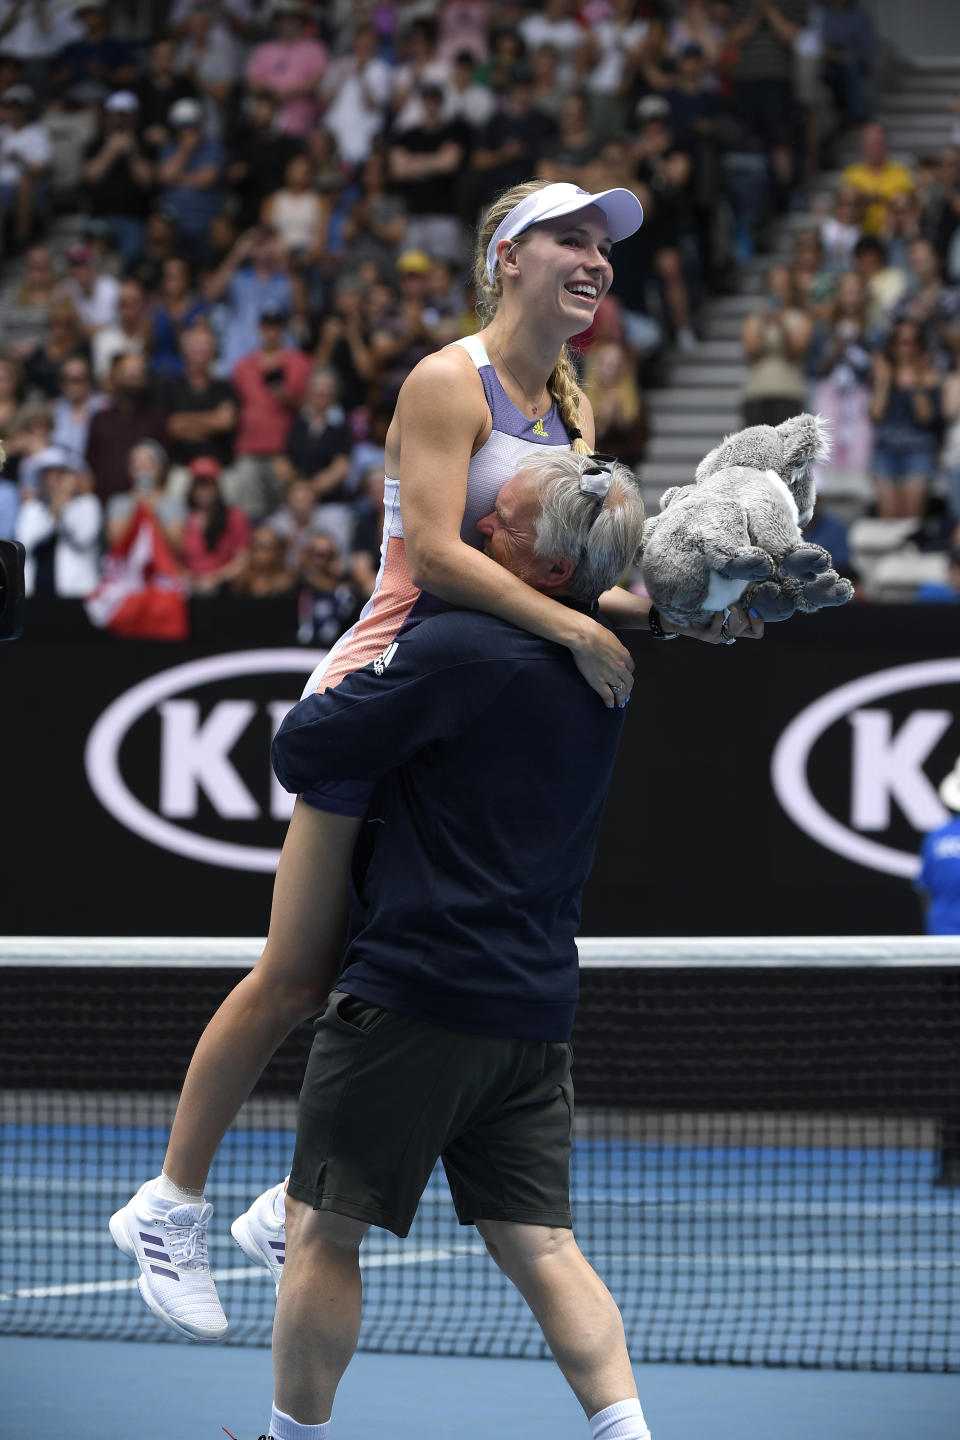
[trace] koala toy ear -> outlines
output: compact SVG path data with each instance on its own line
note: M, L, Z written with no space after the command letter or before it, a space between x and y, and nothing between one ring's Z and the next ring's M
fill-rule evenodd
M785 471L798 471L806 468L813 462L826 459L831 450L830 427L825 417L804 413L792 417L777 427L777 432L781 438Z

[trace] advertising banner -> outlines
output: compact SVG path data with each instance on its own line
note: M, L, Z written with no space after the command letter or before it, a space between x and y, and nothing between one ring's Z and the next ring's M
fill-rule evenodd
M935 790L960 753L960 613L952 607L853 607L769 627L764 641L721 648L633 636L636 682L584 908L583 935L718 935L911 933L923 927L912 883L921 836L946 818ZM84 621L28 611L24 636L0 651L0 777L6 846L2 870L3 928L7 934L257 935L266 933L274 872L292 802L277 784L269 765L269 741L320 655L295 643L286 611L210 600L188 644L147 643L97 635ZM491 737L491 755L476 760L493 768L508 734Z

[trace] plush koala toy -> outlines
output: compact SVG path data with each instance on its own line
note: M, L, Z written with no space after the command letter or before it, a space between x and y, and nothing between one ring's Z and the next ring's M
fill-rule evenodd
M812 464L829 453L828 427L820 417L802 413L775 427L760 425L731 434L698 465L694 484L667 490L661 498L661 513L646 522L641 565L645 587L662 616L677 625L696 628L708 625L713 614L739 602L756 610L765 621L781 621L793 614L846 603L853 595L852 583L837 574L826 549L804 541L800 530L812 517L815 495Z

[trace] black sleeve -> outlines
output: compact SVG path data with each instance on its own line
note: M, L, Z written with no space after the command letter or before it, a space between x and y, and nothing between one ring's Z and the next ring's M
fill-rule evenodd
M272 745L272 763L282 787L295 794L327 780L373 778L393 770L433 742L453 739L482 715L516 674L519 661L483 650L464 659L446 626L440 641L429 634L432 624L427 620L390 645L377 660L344 678L335 688L299 701L284 718Z

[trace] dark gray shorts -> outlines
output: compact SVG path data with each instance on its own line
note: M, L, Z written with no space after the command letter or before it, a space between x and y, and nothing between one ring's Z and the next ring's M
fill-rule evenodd
M573 1106L570 1045L466 1034L383 1009L336 990L319 1020L299 1100L296 1143L288 1190L295 1199L320 1210L331 1210L406 1236L438 1157L443 1163L458 1218L463 1226L485 1219L570 1228L569 1169Z

